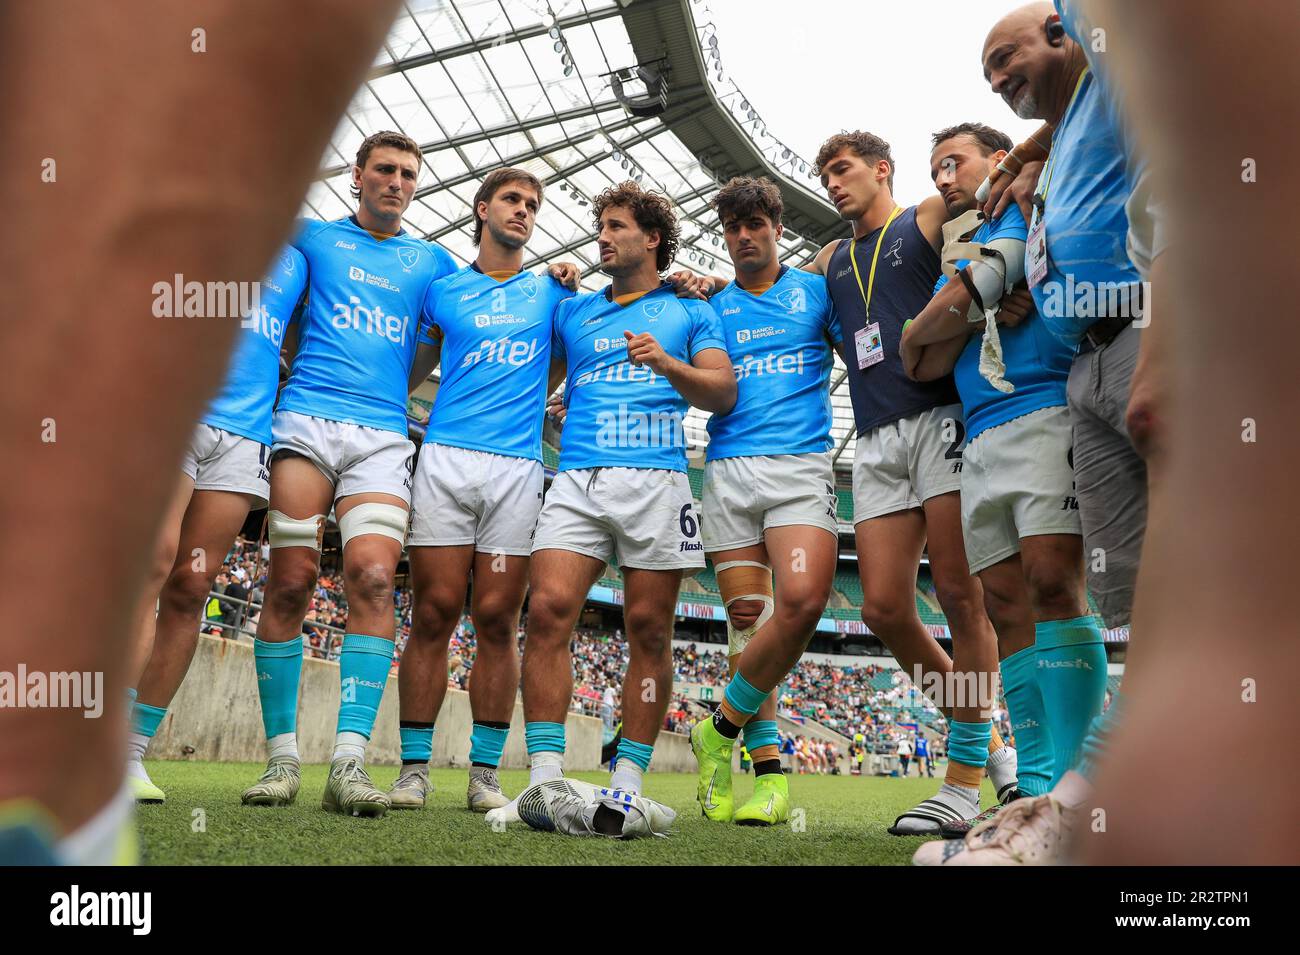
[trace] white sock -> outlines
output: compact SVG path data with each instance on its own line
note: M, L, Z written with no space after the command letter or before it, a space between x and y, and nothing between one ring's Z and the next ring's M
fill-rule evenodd
M940 788L940 792L947 791L952 794L960 797L973 804L978 811L980 793L978 788L973 788L944 782Z
M130 732L128 735L128 763L141 761L152 738L136 732Z
M546 751L530 755L530 786L553 779L561 778L563 774L563 756L559 753Z
M112 865L120 861L117 857L124 829L133 824L131 819L134 806L134 799L130 786L124 785L98 813L76 830L59 841L55 848L56 853L65 865L84 866L101 866Z
M1084 804L1092 793L1092 786L1086 778L1074 770L1066 772L1051 791L1051 795L1066 808L1076 808Z
M291 757L295 759L299 759L297 746L296 733L290 732L270 737L267 741L269 758L284 757Z
M626 758L618 760L611 776L610 786L611 790L620 790L640 795L643 783L643 772L639 766L631 760Z
M336 761L342 758L355 758L360 765L364 763L365 746L368 741L362 734L346 731L337 733L334 751L331 761Z

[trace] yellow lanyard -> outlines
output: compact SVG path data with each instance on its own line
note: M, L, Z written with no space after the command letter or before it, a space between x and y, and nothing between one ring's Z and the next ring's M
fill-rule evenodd
M901 207L895 206L882 227L876 244L872 259L867 287L864 291L855 252L857 238L852 239L850 256L853 269L864 303L864 321L869 319L869 308L874 286L874 277L881 245L891 223L902 211Z
M1035 204L1041 212L1046 200L1054 172L1056 153L1054 147L1049 153L1042 180L1043 184L1041 192L1035 198ZM1067 116L1079 94L1085 79L1090 74L1090 67L1085 67L1081 73L1066 110L1062 117Z

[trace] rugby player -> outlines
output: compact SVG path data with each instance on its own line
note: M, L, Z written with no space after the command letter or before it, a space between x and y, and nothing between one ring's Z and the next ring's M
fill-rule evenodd
M541 429L547 396L564 373L550 358L554 313L571 291L557 278L522 271L525 244L530 240L543 197L543 183L525 170L504 167L488 174L474 199L476 220L472 239L480 251L473 264L431 284L424 302L422 332L410 378L412 390L441 362L443 372L414 476L412 520L408 543L414 601L411 634L399 667L400 728L403 769L388 795L394 808L417 808L425 804L435 719L445 696L448 641L462 612L471 575L474 583L471 610L476 632L476 654L469 686L472 719L467 807L481 813L507 804L496 774L505 745L520 683L516 627L526 590L529 555L543 488ZM577 266L567 265L559 272L576 288Z
M566 715L572 699L571 636L586 596L609 562L617 562L625 582L624 627L631 654L622 695L624 719L608 793L558 824L563 832L615 836L624 834L630 800L635 805L672 693L671 637L674 609L683 572L695 573L704 566L703 546L687 476L683 419L689 404L717 414L729 411L737 398L735 378L717 317L706 302L680 298L661 278L678 250L679 230L669 201L626 181L601 193L593 203L602 268L613 280L607 290L566 300L556 314L553 350L566 361L565 420L559 470L543 505L534 542L523 671L526 745L530 759L530 786L562 778Z
M407 437L406 397L422 307L429 284L457 268L449 252L405 233L400 221L415 191L421 156L418 144L401 133L379 132L363 140L352 168L352 193L359 201L357 213L341 221L304 221L292 244L305 256L309 269L308 301L301 323L299 348L273 418L269 528L270 566L255 648L259 696L270 758L265 773L241 797L246 805L279 806L293 803L301 780L295 716L302 663L301 627L318 573L323 528L332 505L342 539L344 589L350 612L339 661L341 697L335 746L322 806L349 815L382 816L390 806L387 795L373 785L364 769L364 755L393 658L395 629L393 579L406 531L414 449Z
M1123 128L1086 56L1090 44L1078 42L1086 33L1076 7L1065 21L1050 3L1034 3L1009 13L990 30L982 54L984 73L991 86L1021 118L1041 118L1054 129L1050 154L1040 170L1027 163L1008 189L1022 202L1027 182L1034 179L1025 269L1037 312L1050 332L1064 341L1074 356L1068 375L1067 394L1073 437L1073 468L1087 565L1087 583L1108 628L1129 624L1147 510L1146 466L1128 434L1125 416L1141 333L1133 321L1143 315L1140 276L1125 250L1130 227L1126 209L1131 193ZM965 841L966 850L945 860L947 864L1027 864L1059 861L1091 787L1089 781L1122 713L1122 695L1116 693L1109 708L1094 719L1081 742L1082 757L1074 771L1066 772L1051 792L1014 807L970 832Z
M941 275L931 302L904 331L901 347L905 370L924 380L954 371L968 426L961 496L967 562L983 584L984 604L998 636L1002 679L1017 746L1019 787L1023 795L1042 796L1074 765L1089 724L1101 711L1108 677L1102 635L1087 607L1080 523L1070 460L1071 430L1065 389L1074 349L1052 334L1032 308L1022 320L997 332L997 368L987 367L992 344L984 339L987 313L1023 282L1027 230L1019 206L1012 202L999 217L985 221L976 208L975 191L1013 146L1005 133L969 122L934 134L930 172L950 212L964 224L978 223L944 260L951 263L960 281Z
M841 218L852 223L854 237L827 244L813 266L825 276L842 328L841 352L845 361L858 436L853 467L854 522L865 624L886 643L909 676L921 672L927 684L937 675L946 689L936 703L952 725L947 774L939 793L899 817L889 831L896 835L937 834L942 823L963 821L977 815L981 773L986 767L1001 802L1016 794L1015 754L990 724L997 660L996 636L985 613L979 582L969 574L962 537L959 492L965 435L961 409L951 375L929 382L913 382L904 372L898 351L903 325L925 308L940 272L939 251L948 210L938 195L903 210L892 197L893 163L888 143L872 134L860 131L833 136L821 146L815 165ZM915 606L916 570L923 552L927 550L939 600L953 637L952 660L922 625Z
M269 6L250 19L246 4L217 0L204 8L203 28L223 38L222 50L197 58L186 38L194 26L193 11L162 3L127 24L119 11L97 3L6 5L0 37L0 88L12 92L0 114L0 139L17 150L38 147L51 177L6 175L0 189L13 237L6 251L0 350L13 357L0 410L0 444L7 450L0 518L8 545L0 555L0 604L10 616L0 639L0 670L10 675L21 661L32 673L102 675L102 714L87 720L94 707L0 707L0 862L99 865L135 859L131 792L124 778L127 672L136 606L176 470L197 419L221 383L238 327L231 317L162 318L150 312L153 283L181 274L187 282L257 281L271 261L339 117L374 56L398 5L317 0L293 9ZM291 45L283 42L304 16L325 26ZM95 175L61 175L86 156L95 156ZM49 69L68 48L79 51L61 70ZM32 314L39 302L39 326L17 317ZM213 123L213 117L240 117L237 123Z
M179 484L156 546L153 587L144 596L145 611L137 642L139 689L128 691L133 698L128 746L128 772L137 802L165 802L165 793L151 781L143 765L143 756L188 670L197 647L200 615L223 561L251 508L266 507L269 497L269 464L272 414L278 386L281 348L308 285L306 260L294 247L282 249L260 285L260 308L247 317L223 387L196 427L182 463Z
M777 242L783 232L781 193L769 179L733 178L713 199L737 278L710 299L722 325L737 380L738 398L729 413L710 416L701 523L705 551L713 562L727 615L730 682L726 691L729 710L752 714L750 720L729 719L722 708L692 728L691 741L700 769L697 797L706 818L755 825L778 825L789 818L789 791L779 758L774 690L799 660L827 603L838 549L835 484L830 454L832 417L828 383L839 332L824 279L780 263ZM731 781L731 752L743 722L744 744L754 760L755 786L749 801L735 810ZM757 708L747 710L758 693L766 694Z

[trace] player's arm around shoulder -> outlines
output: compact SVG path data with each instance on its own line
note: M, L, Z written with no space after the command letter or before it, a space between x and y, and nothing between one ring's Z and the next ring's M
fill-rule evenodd
M937 253L942 247L943 241L942 228L948 218L946 206L941 196L935 195L927 198L917 205L916 220L917 228Z
M803 271L822 276L829 276L829 262L840 240L833 240L822 247L812 261L799 268Z

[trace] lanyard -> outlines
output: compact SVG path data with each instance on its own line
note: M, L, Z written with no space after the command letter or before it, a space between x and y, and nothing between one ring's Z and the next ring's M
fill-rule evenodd
M1055 147L1049 151L1046 165L1042 179L1042 191L1034 197L1034 204L1042 215L1048 193L1054 173L1056 154ZM1085 79L1090 73L1090 67L1085 67L1081 73L1062 119L1068 115L1078 96ZM1052 139L1055 140L1055 132Z
M872 258L868 282L864 291L855 253L857 238L853 239L851 243L851 261L856 280L864 302L864 320L869 320L869 308L874 286L874 279L880 248L889 226L902 210L901 207L895 206L880 231Z

